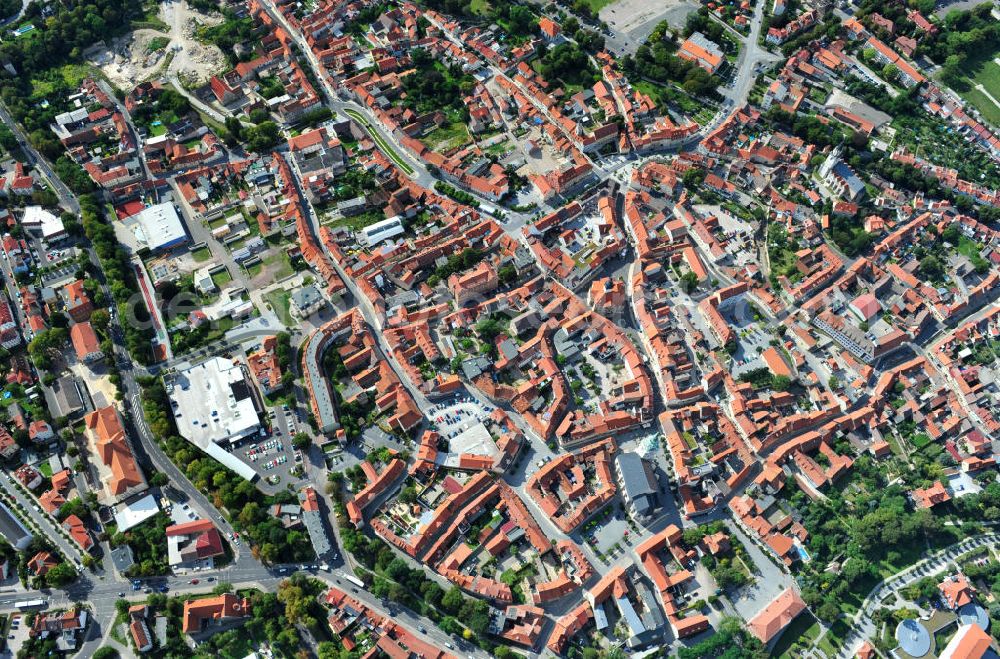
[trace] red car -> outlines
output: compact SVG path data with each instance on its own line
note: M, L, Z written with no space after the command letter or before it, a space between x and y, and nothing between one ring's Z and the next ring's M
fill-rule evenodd
M195 585L196 585L199 583L199 579L192 579L191 581L190 579L190 584Z

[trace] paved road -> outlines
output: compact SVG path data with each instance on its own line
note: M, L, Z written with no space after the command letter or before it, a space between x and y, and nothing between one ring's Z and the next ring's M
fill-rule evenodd
M56 176L49 162L32 147L21 127L13 119L9 114L5 106L0 101L0 120L9 127L14 134L28 162L43 176L53 189L63 205L78 216L81 210L75 197L65 184Z
M20 9L16 14L0 21L0 28L4 28L7 26L17 22L24 14L31 2L31 0L22 0Z
M188 99L192 106L218 123L224 125L226 117L233 116L231 112L222 113L218 110L203 101L194 94L188 91L177 77L176 73L173 73L168 76L168 80L174 87L176 91Z
M751 23L750 34L743 39L743 46L740 51L733 76L733 87L722 87L719 92L733 103L733 107L742 107L746 102L757 76L756 72L758 65L766 65L784 59L761 46L758 41L764 16L764 9L767 4L766 0L758 0Z
M27 495L14 483L10 481L8 476L4 475L0 477L0 485L16 502L20 513L28 518L39 527L64 556L79 562L82 558L81 551L75 543L65 539L60 530L55 520L42 510L34 497Z

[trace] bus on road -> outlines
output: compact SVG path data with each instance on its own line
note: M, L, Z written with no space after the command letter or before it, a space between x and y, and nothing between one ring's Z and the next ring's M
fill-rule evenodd
M34 609L41 609L47 607L47 601L43 599L35 599L33 600L26 600L17 602L16 607L20 610L24 611Z
M346 580L360 588L365 588L365 585L363 581L355 576L344 573L341 574Z

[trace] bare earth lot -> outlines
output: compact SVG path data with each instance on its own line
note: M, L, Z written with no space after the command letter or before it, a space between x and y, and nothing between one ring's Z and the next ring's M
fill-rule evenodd
M178 77L195 84L202 83L225 66L225 57L218 47L201 43L194 37L196 28L201 25L215 25L222 21L221 17L202 14L188 7L186 1L161 3L158 16L169 27L169 33L150 29L140 29L112 41L110 47L101 49L90 55L89 61L100 68L116 87L129 90L141 82L154 77ZM170 42L165 48L154 51L149 50L152 42L166 38Z
M624 51L632 54L662 20L667 20L672 26L681 27L689 14L697 10L698 4L690 0L619 0L599 10L599 18L610 26L612 33L608 40L609 46L616 52Z

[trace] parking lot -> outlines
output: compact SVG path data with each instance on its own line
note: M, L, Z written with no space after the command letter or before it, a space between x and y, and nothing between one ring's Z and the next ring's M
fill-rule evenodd
M445 439L451 439L486 419L495 408L488 405L481 404L473 398L466 396L459 396L431 407L425 415L430 419L432 428L437 430Z
M595 515L583 525L578 533L574 534L591 546L595 551L606 556L608 561L616 559L628 551L634 542L644 537L632 531L625 516L625 512L620 509L621 501L616 497L603 510Z
M24 623L24 616L18 613L12 615L9 627L7 632L6 649L2 656L8 656L12 657L17 656L23 644L28 638L28 632L30 627Z
M303 455L292 446L292 438L299 432L308 430L305 422L298 419L297 411L290 410L286 404L269 408L264 421L271 426L265 436L258 435L233 443L228 450L255 470L262 481L275 485L297 481L301 477L293 475L293 470L303 465Z

